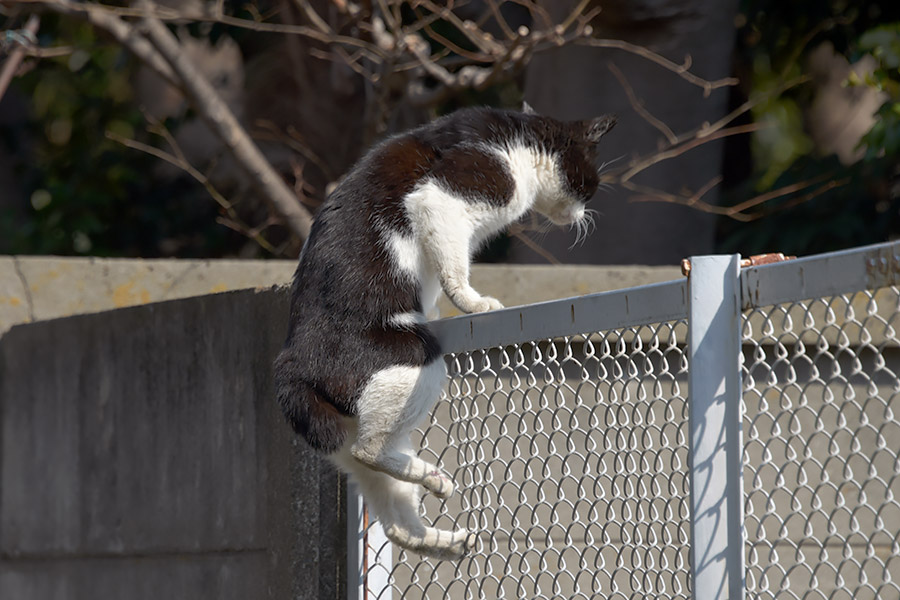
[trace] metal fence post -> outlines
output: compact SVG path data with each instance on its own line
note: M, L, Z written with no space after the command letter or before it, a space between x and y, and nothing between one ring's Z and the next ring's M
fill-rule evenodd
M347 481L347 600L391 600L390 573L393 567L393 553L390 543L384 533L380 523L375 522L370 525L369 516L362 497L354 483Z
M742 534L743 509L740 412L741 390L740 356L741 350L740 256L692 256L689 283L689 364L691 523L691 566L694 600L740 600L744 598L744 554Z

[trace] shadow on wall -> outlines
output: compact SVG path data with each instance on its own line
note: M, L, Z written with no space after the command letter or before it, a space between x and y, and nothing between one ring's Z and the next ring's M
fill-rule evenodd
M0 337L0 495L0 585L5 597L21 599L170 598L274 598L335 599L343 597L346 539L341 479L338 474L295 438L272 399L270 363L282 340L287 311L286 292L270 291L220 294L15 326Z

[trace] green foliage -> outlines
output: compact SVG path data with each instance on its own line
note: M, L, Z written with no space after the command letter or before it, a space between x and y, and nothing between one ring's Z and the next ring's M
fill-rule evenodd
M142 120L132 102L127 78L127 62L116 47L96 45L91 27L81 26L70 29L71 39L81 47L70 56L46 61L16 82L16 90L29 98L29 116L26 132L32 144L31 164L20 164L19 168L25 178L31 200L28 217L21 223L15 223L9 214L2 220L7 229L3 251L64 254L97 252L94 241L113 225L106 220L110 215L110 209L126 197L128 188L139 180L147 165L145 160L126 162L119 160L120 149L104 138L104 130L111 129L131 136Z
M866 159L872 159L882 156L900 156L900 22L873 28L862 35L859 42L860 51L869 54L877 60L877 68L862 80L854 74L849 81L849 85L866 85L887 94L887 98L877 113L875 124L862 140L862 144L866 149Z
M720 224L720 250L745 254L779 251L795 254L807 254L884 241L900 235L900 195L895 182L900 170L900 70L900 3L874 0L849 3L841 0L790 2L770 0L746 0L741 9L747 24L739 31L739 55L752 82L749 97L764 93L803 73L807 52L826 40L853 62L869 54L877 60L877 69L864 79L851 75L846 85L866 85L887 93L887 99L878 112L873 126L860 143L866 150L862 159L851 165L842 165L835 156L818 156L805 132L803 112L811 99L808 86L796 88L758 105L753 112L754 121L768 126L753 136L752 148L754 171L749 179L734 186L725 193L725 204L736 204L765 192L792 187L797 190L764 204L756 220L744 224L724 219Z
M721 223L723 238L719 250L747 255L776 251L797 255L807 255L881 242L892 238L900 229L900 196L890 194L887 188L893 168L892 161L884 159L861 161L849 166L842 165L834 155L822 158L808 154L798 159L772 183L773 190L801 182L810 182L809 186L797 193L768 202L760 218L746 224L723 219ZM751 179L729 193L730 197L741 198L753 197L757 192L752 188L757 180Z
M156 184L152 174L161 161L142 152L128 149L106 137L107 131L149 143L144 118L134 101L131 84L136 62L116 44L97 37L93 28L74 19L54 19L50 14L42 21L42 44L63 43L77 48L71 55L43 60L26 74L14 80L12 92L27 101L27 122L0 130L0 144L5 144L8 154L18 159L16 170L25 191L19 205L0 211L0 253L120 256L160 256L176 250L182 255L207 255L223 251L223 243L233 235L215 223L217 212L214 203L194 183Z
M880 83L888 79L893 75L897 75L900 68L900 22L876 27L864 32L859 41L859 47L862 52L869 53L878 60L879 66L875 73L875 80Z

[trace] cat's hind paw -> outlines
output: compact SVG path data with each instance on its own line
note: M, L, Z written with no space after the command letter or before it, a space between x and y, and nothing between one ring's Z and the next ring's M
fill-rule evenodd
M455 487L451 478L441 471L436 469L429 473L422 482L422 486L439 498L444 499L448 498L453 494Z
M443 550L441 558L448 560L457 560L462 558L475 549L477 541L477 534L464 530L458 530L453 533L454 541L450 546Z

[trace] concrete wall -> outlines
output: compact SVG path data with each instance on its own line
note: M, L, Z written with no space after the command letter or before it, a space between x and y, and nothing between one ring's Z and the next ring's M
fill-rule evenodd
M283 339L288 305L286 288L295 267L292 261L138 261L44 257L0 257L0 598L15 600L133 598L290 598L328 600L345 597L346 528L342 478L291 434L272 398L270 364ZM476 288L511 305L678 278L678 268L477 266L471 277ZM444 315L458 312L444 300Z
M279 598L332 599L344 597L345 524L340 477L291 435L271 397L270 362L282 341L287 305L284 291L243 291L14 326L0 340L0 596L11 599L186 598Z

